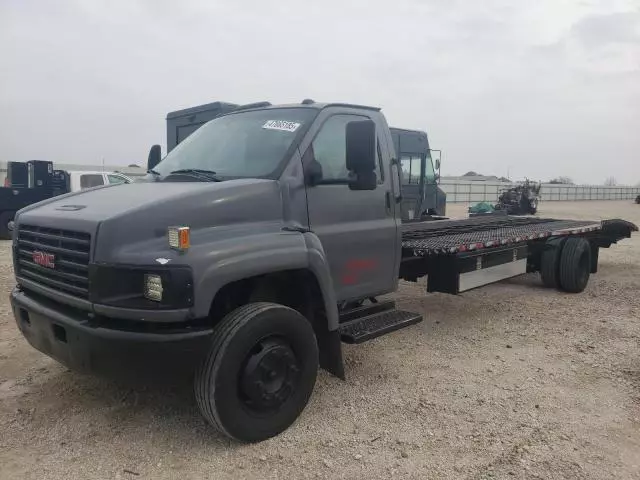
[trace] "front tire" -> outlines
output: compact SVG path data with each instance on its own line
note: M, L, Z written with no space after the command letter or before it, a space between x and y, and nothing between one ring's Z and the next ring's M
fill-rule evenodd
M297 311L281 305L261 302L248 304L238 308L223 318L214 330L212 347L196 374L195 383L196 400L202 414L209 423L222 433L239 441L252 442L261 441L277 435L289 427L304 409L314 388L318 367L318 349L315 334L309 321Z

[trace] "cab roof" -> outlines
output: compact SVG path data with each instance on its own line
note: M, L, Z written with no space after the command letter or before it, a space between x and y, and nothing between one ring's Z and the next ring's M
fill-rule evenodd
M268 109L285 108L313 108L319 110L330 107L339 107L361 109L376 111L382 110L378 107L346 103L335 102L331 103L319 103L309 99L305 99L301 103L283 104L278 104L274 105L269 102L260 102L237 106L232 112L243 110Z

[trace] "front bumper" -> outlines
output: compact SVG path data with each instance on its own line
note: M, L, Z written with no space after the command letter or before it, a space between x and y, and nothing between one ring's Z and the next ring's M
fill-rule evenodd
M98 323L91 321L87 315L77 310L29 293L17 287L11 292L10 298L15 320L22 334L33 347L76 371L106 374L136 373L140 370L154 371L163 374L175 369L182 371L193 368L202 358L210 345L212 328L202 328L177 327L155 331L137 331L129 329L108 328L109 319L103 319ZM120 324L114 320L115 326Z

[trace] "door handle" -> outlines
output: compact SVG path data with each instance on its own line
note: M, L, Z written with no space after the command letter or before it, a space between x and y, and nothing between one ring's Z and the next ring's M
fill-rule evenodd
M386 191L385 194L385 205L387 212L387 213L391 213L391 196L392 196L390 191Z

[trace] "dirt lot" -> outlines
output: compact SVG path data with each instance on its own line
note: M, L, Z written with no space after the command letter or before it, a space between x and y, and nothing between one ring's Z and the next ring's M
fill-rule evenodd
M275 439L255 445L239 445L219 436L201 420L187 384L158 384L135 387L73 373L31 348L21 337L10 314L7 296L13 283L8 242L0 242L0 477L10 479L307 478L524 478L569 479L640 478L640 235L601 252L601 268L584 294L570 295L542 289L535 274L454 297L438 294L423 296L420 285L404 284L396 297L403 308L424 311L425 322L357 347L344 348L348 378L346 384L321 372L311 403L293 427ZM573 218L624 218L640 224L640 206L625 202L548 203L541 204L541 214ZM461 215L467 205L453 205L448 213Z

